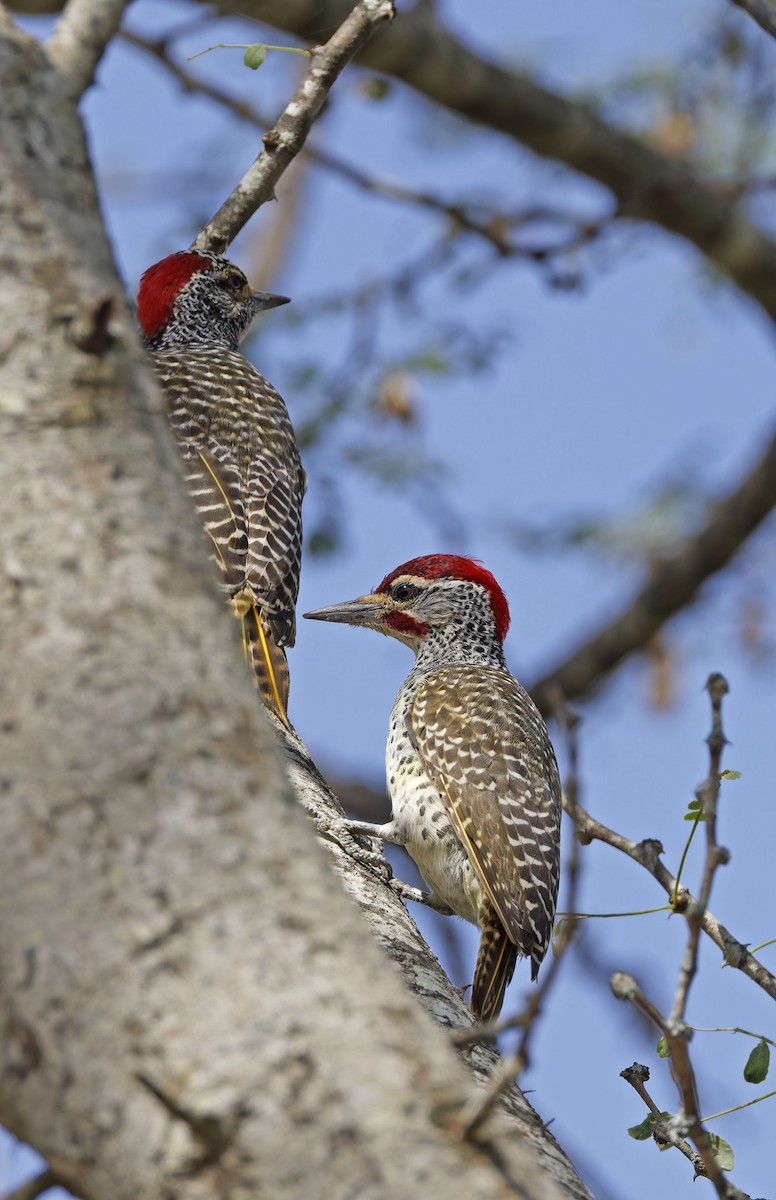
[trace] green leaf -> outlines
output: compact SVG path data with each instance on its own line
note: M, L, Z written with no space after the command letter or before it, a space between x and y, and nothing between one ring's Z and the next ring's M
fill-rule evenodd
M266 57L267 49L266 45L261 43L251 44L246 50L243 59L245 65L251 69L256 70L264 63Z
M636 1140L648 1140L652 1135L655 1118L650 1112L640 1124L627 1129L628 1135Z
M719 780L739 780L742 776L741 772L734 770L726 769L721 772L719 776Z
M563 931L563 927L565 918L559 918L552 931L551 940L551 950L554 956L558 951L558 947L560 943Z
M732 1148L726 1140L717 1134L709 1133L709 1137L713 1154L721 1170L726 1171L731 1171L734 1166L734 1153Z
M749 1054L743 1073L746 1081L753 1084L758 1084L764 1081L768 1074L770 1058L770 1049L766 1041L760 1040Z
M663 1058L668 1058L670 1054L668 1041L665 1035L662 1035L658 1041L656 1049L658 1057Z

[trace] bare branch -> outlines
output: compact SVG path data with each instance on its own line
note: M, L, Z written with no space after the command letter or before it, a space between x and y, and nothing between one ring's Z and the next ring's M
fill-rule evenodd
M118 29L124 11L130 0L69 0L47 43L47 50L50 60L63 78L67 95L76 102L92 83L97 66L108 44Z
M581 805L568 802L568 797L564 797L564 807L575 822L584 841L599 840L621 851L647 870L656 880L671 899L675 894L677 880L659 859L662 849L661 843L651 838L637 843L617 833L592 817ZM771 998L776 999L776 978L747 950L746 945L736 939L707 908L701 919L704 931L721 950L725 964L738 968L762 988ZM699 905L698 900L683 887L679 892L677 911L683 911L688 905Z
M433 193L374 176L332 152L313 145L305 145L303 155L319 166L373 195L435 212L446 219L458 230L476 235L489 244L500 257L524 258L544 262L553 254L568 252L594 240L615 218L609 213L595 221L545 207L534 206L516 213L482 212L483 205L462 201L449 201ZM163 64L165 68L186 90L204 95L239 118L263 130L270 125L269 118L253 105L213 85L177 63L170 55L167 41L148 39L125 29L120 36L129 44L149 54ZM567 238L555 244L541 247L522 245L507 236L509 229L526 229L536 223L552 223L568 229Z
M696 1175L705 1173L705 1167L699 1155L686 1140L672 1135L668 1128L667 1120L647 1090L645 1084L649 1079L650 1075L648 1067L634 1062L631 1067L622 1070L619 1075L632 1086L654 1117L653 1136L659 1144L672 1144L684 1154L692 1164Z
M458 42L425 6L414 6L369 44L359 58L362 63L399 79L438 104L504 134L543 157L552 158L604 185L616 196L621 214L653 223L691 242L776 320L776 245L751 224L725 189L701 179L676 157L667 155L602 120L587 105L540 87L533 79L485 59ZM241 13L311 40L341 21L347 0L241 0Z
M731 2L743 10L764 30L772 37L776 37L776 13L766 0L731 0Z
M722 727L721 709L722 699L729 689L727 682L721 674L711 674L706 685L712 704L712 729L707 740L710 757L709 774L695 794L702 805L702 814L707 834L707 846L702 881L697 903L690 904L683 910L689 929L687 945L682 958L671 1020L673 1026L684 1025L689 989L696 974L699 944L703 916L708 904L714 876L718 867L728 861L728 852L718 846L716 838L716 812L720 783L721 756L726 742Z
M195 241L196 248L223 252L260 205L274 197L274 188L286 168L302 147L311 127L336 79L357 51L364 46L379 24L392 19L394 12L393 0L360 0L327 43L312 50L312 61L303 81L276 124L263 138L263 149L255 162Z
M678 1025L664 1017L631 976L617 971L610 980L612 992L617 999L629 1001L659 1028L668 1045L672 1074L680 1096L682 1112L663 1126L671 1144L681 1149L682 1127L693 1141L703 1165L703 1173L708 1177L723 1200L733 1200L743 1195L725 1177L714 1155L708 1133L702 1125L700 1120L696 1081L689 1055L688 1046L691 1031L682 1023ZM623 1077L635 1087L634 1080L622 1072Z
M616 196L621 213L659 226L688 240L758 304L776 320L776 245L748 220L734 191L712 180L702 180L682 162L601 120L587 105L540 87L531 78L488 61L458 42L438 21L433 6L416 4L368 45L359 56L363 64L396 77L440 105L498 131L541 156L551 158L603 184ZM343 22L350 10L350 0L240 0L240 14L316 42ZM14 7L22 11L56 10L62 0L14 0Z
M553 698L559 693L570 700L580 697L631 654L643 651L660 627L690 603L707 579L728 564L744 543L776 506L776 440L775 436L762 458L735 489L716 505L707 524L652 573L648 582L628 607L541 678L529 685L528 689L542 712L546 714L553 711Z
M712 708L712 728L707 740L710 758L708 777L695 793L707 831L707 845L699 901L691 900L682 907L688 927L688 940L680 965L675 999L670 1017L665 1018L629 975L617 971L611 978L611 987L616 998L630 1001L660 1029L668 1053L672 1075L680 1095L681 1111L667 1120L648 1094L644 1085L649 1076L648 1068L635 1064L620 1073L642 1098L655 1118L652 1131L656 1140L670 1143L678 1148L693 1162L696 1172L706 1175L712 1182L719 1196L730 1200L743 1195L726 1178L715 1156L710 1137L702 1123L696 1080L689 1053L689 1044L693 1031L686 1021L686 1009L690 986L696 974L699 942L703 919L717 868L727 860L727 853L718 846L716 838L716 810L720 781L721 756L726 742L722 726L721 704L729 686L721 674L712 674L706 682ZM697 1149L697 1156L682 1136L685 1130Z

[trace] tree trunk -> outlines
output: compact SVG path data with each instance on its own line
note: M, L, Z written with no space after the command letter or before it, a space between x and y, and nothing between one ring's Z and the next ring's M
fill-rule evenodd
M78 113L43 50L0 15L0 121L4 130L0 232L4 266L0 321L4 610L0 630L3 671L0 836L0 1121L41 1153L71 1190L91 1200L390 1196L551 1198L588 1195L562 1153L518 1092L470 1138L461 1135L461 1116L477 1103L477 1087L440 1028L468 1022L462 1005L389 888L326 840L406 979L402 981L339 883L298 798L324 827L336 809L301 747L272 730L259 709L201 532L179 477L177 452L123 302L104 233ZM467 1054L480 1078L493 1069L494 1053L479 1046ZM423 1011L407 980L436 1018Z

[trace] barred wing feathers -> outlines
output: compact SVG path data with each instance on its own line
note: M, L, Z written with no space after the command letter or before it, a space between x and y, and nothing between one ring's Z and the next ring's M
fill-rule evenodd
M171 424L181 446L186 465L187 481L198 511L211 538L229 590L235 596L247 588L267 624L274 641L280 646L292 646L295 639L295 607L298 591L302 539L301 506L306 484L290 420L281 396L242 355L220 346L158 352L153 356L164 387Z
M551 937L558 886L561 791L556 761L544 723L527 692L505 670L461 665L438 668L419 687L407 718L408 733L426 771L437 788L459 838L500 921L519 953L531 958L534 979Z

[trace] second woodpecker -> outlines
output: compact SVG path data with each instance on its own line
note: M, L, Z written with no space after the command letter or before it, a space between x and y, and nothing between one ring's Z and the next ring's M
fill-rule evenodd
M555 755L543 720L525 689L508 673L502 647L510 621L507 600L493 575L468 557L436 554L414 559L391 571L371 595L304 614L310 618L365 626L397 638L416 652L416 662L395 701L390 720L386 759L392 818L385 826L349 821L349 829L405 846L437 900L482 930L472 990L471 1008L478 1020L491 1020L498 1015L519 954L531 959L534 980L551 938L559 880L561 789Z
M214 548L234 614L242 620L245 651L266 703L286 722L289 685L285 649L295 642L295 608L299 585L302 533L301 510L306 483L291 422L282 397L239 351L239 341L258 312L285 303L287 298L253 291L244 273L228 260L209 252L191 250L174 253L148 269L141 279L137 310L139 324L165 396L170 421L184 457L187 484Z

